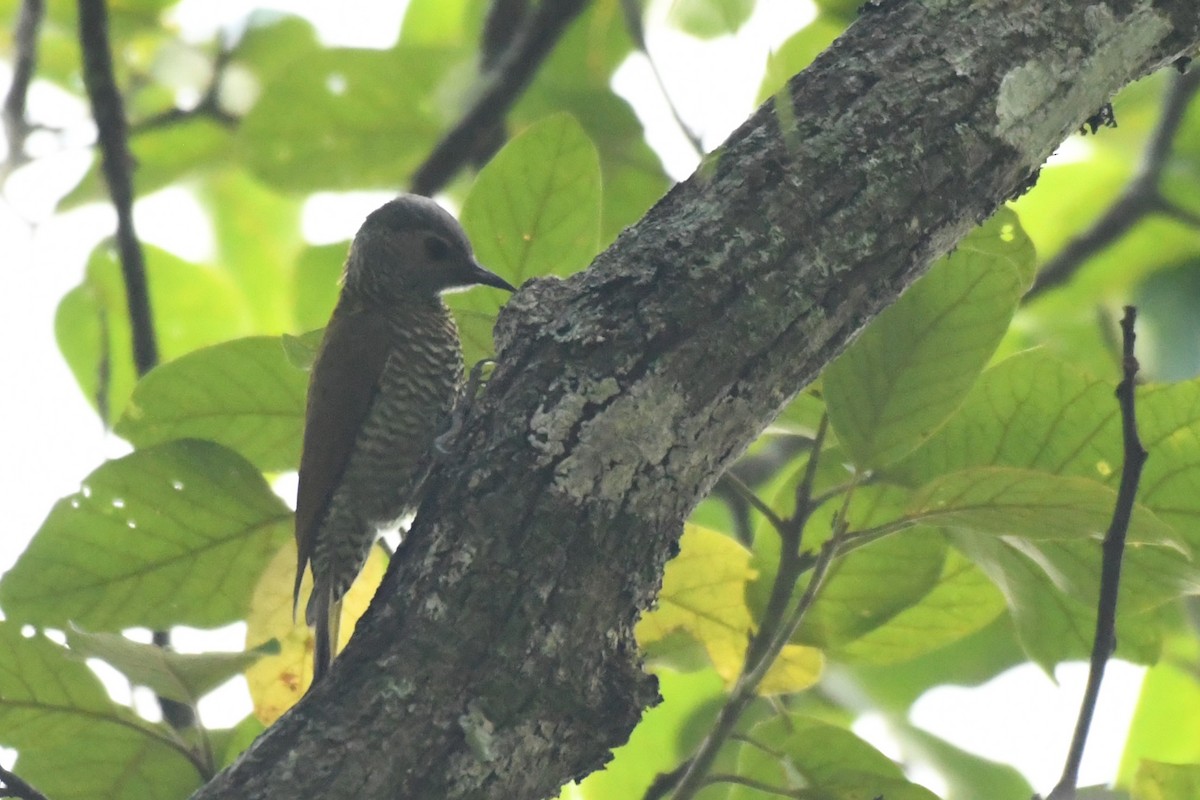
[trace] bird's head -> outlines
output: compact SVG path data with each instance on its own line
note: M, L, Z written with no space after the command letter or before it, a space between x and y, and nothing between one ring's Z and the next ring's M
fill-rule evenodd
M434 297L445 291L479 284L514 291L513 286L478 263L465 233L457 221L434 201L418 195L402 195L371 212L353 239L344 277L346 288L366 297L377 298L384 302L415 297Z

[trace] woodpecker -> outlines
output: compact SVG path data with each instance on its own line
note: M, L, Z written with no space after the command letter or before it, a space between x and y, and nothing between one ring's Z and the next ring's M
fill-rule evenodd
M336 646L342 598L363 565L380 527L385 527L416 508L421 479L431 465L433 441L447 425L463 379L463 356L456 326L440 295L447 290L481 284L514 292L514 286L477 263L469 241L457 221L431 199L404 194L370 213L354 237L345 266L341 290L310 376L294 529L299 553L293 604L298 606L301 581L310 563L314 586L306 610L306 622L316 629L313 683L321 679L330 666Z

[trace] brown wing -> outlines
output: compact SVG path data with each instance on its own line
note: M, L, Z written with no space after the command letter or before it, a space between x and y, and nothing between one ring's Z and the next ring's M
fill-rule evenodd
M331 498L347 465L355 440L378 390L379 380L389 353L386 323L381 314L367 312L360 308L339 308L326 330L310 379L297 499L295 536L298 550L298 564L293 603L298 602L301 580L314 551L318 531Z

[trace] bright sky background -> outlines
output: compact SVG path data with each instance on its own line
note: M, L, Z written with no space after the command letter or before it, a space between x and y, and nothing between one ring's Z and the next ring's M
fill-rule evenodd
M0 202L0 239L5 257L0 267L0 374L5 375L0 413L0 477L6 514L0 541L0 572L10 567L57 499L77 490L81 479L105 459L128 451L126 445L103 432L57 350L53 333L54 311L61 296L81 280L86 257L96 242L113 231L116 217L109 207L95 205L55 216L52 202L72 185L89 163L91 132L86 108L55 88L35 82L29 110L38 121L71 129L65 137L38 140L38 147L50 156L10 177ZM1012 669L981 688L939 688L924 695L913 708L913 722L971 751L1018 767L1043 794L1057 781L1086 675L1085 664L1067 664L1057 671L1058 686L1031 664ZM768 53L813 16L805 0L758 0L756 15L735 36L702 43L654 23L665 16L669 0L656 0L647 26L651 51L679 112L711 150L750 113ZM272 5L313 20L327 44L385 48L394 42L406 3L371 0L282 0ZM1110 665L1082 771L1081 784L1108 782L1115 774L1143 670L1117 661ZM201 260L211 255L211 235L204 215L185 190L172 188L137 202L136 227L141 238L188 258ZM643 56L635 54L617 73L614 86L635 106L672 177L683 179L697 161L669 114ZM307 202L304 218L305 235L316 244L349 239L362 219L385 195L321 195ZM172 16L188 37L200 40L238 21L247 5L241 0L184 0ZM206 724L217 727L234 723L246 714L249 704L244 682L235 681L205 700L200 709ZM180 650L240 649L244 628L234 625L224 631L176 635ZM868 716L855 729L892 755L883 718ZM110 670L109 689L121 700L130 695ZM152 717L157 711L141 690L135 696L138 707ZM0 85L6 88L11 72L0 64ZM923 774L914 776L938 791L939 783Z

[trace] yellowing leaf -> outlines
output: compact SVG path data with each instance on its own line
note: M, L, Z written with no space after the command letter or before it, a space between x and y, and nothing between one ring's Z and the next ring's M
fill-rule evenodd
M680 542L680 554L666 566L658 608L642 616L636 628L637 641L644 647L662 640L675 630L682 630L703 645L716 670L727 684L732 684L740 672L753 622L745 597L746 585L757 573L750 565L751 553L737 542L715 531L688 524ZM818 649L791 645L784 650L760 687L761 694L799 691L815 683L821 670L822 656Z
M824 664L824 656L822 650L802 645L786 645L768 671L758 689L758 694L766 696L796 692L813 685L818 681Z
M254 715L265 725L270 725L302 697L312 680L313 631L304 624L304 605L311 588L311 574L305 574L296 621L293 625L292 594L296 561L295 542L290 542L274 556L264 572L254 592L247 621L247 642L260 642L274 638L281 644L278 655L265 656L245 672L254 707ZM372 548L368 561L344 599L340 627L339 650L347 643L359 617L364 613L381 581L387 566L387 558L379 548Z

